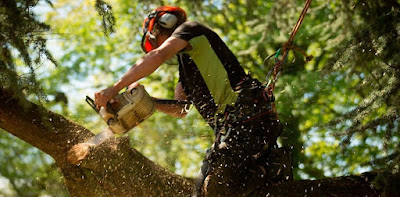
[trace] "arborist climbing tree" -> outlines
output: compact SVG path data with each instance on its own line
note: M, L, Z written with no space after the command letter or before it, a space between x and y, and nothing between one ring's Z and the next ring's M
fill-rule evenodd
M215 141L213 145L207 152L193 192L194 196L204 195L215 196L231 196L247 194L267 181L279 181L291 179L290 165L286 165L287 169L280 169L282 162L276 160L279 156L276 141L282 130L282 125L277 116L274 103L273 89L279 69L284 60L278 60L274 72L274 80L266 86L245 72L235 56L217 34L210 28L197 22L187 20L185 11L178 7L162 6L150 12L143 23L142 49L146 54L139 60L112 86L95 93L95 104L99 107L106 107L108 102L122 89L139 80L151 74L163 63L172 58L177 58L179 65L179 81L175 89L175 100L187 100L194 105L207 123L215 130ZM181 117L186 116L185 104L156 103L156 109L174 116ZM287 56L287 51L295 48L290 45L298 28L295 27L293 35L287 44L283 46L283 57ZM271 164L278 164L277 168Z
M399 17L398 0L380 0L376 1L354 0L343 3L339 1L317 1L318 8L312 13L315 18L304 33L302 44L319 56L316 61L306 66L293 68L278 81L279 72L287 71L286 57L291 45L285 45L275 55L275 66L281 66L266 87L272 87L262 96L269 100L273 100L275 81L286 92L277 97L280 116L288 125L282 135L282 144L294 144L295 151L304 151L304 157L299 155L299 178L320 178L358 172L360 164L365 161L366 168L377 169L376 164L388 166L386 171L397 173L398 161L397 141L398 137L399 75L396 57L398 35ZM52 99L53 93L68 82L66 78L83 79L88 70L105 71L107 76L114 75L119 72L121 67L106 67L115 60L122 61L133 58L130 54L136 50L114 50L130 48L120 43L125 31L106 40L97 34L91 25L99 24L89 14L88 3L60 16L56 13L53 20L65 24L73 21L73 32L60 31L67 39L61 39L65 55L56 69L46 70L45 75L52 77L35 82L28 74L34 79L36 67L39 73L42 62L31 60L26 53L33 57L44 55L42 48L33 54L27 48L36 49L39 40L45 49L45 39L36 36L38 21L32 8L37 3L25 4L18 0L12 0L2 4L5 17L0 20L5 28L2 62L8 65L3 70L2 85L1 128L50 154L61 169L66 184L72 196L97 196L101 195L136 196L187 196L192 185L190 181L156 166L130 147L127 138L113 140L93 152L88 159L77 166L67 164L64 158L66 151L76 143L86 141L92 134L84 128L31 103L28 109L26 100L35 101L40 97ZM272 27L280 27L297 8L298 2L286 0L283 4L263 1L225 1L202 8L209 1L183 1L180 5L198 9L199 20L209 22L213 28L219 28L232 51L246 50L238 53L242 65L252 70L270 48L264 44L280 42L283 35L291 30L274 31ZM175 127L183 123L182 128L190 125L192 116L186 121L175 120L167 122L164 115L159 114L163 119L163 123L156 118L154 125L146 125L130 139L143 154L152 154L151 158L185 176L192 173L189 160L197 160L197 153L173 150L192 147L195 151L210 140L192 136L182 139L183 136L193 135L191 128L180 131ZM349 196L347 188L371 195L371 175L358 177L347 177L331 179L295 181L277 186L265 185L251 196L282 195L309 195L325 193L341 196L336 191ZM203 177L207 176L206 187L224 173L217 162L231 158L230 146L234 145L234 137L245 129L230 123L245 124L259 118L263 113L240 122L230 121L239 116L227 110L226 129L216 130L217 135L214 147L205 161ZM30 184L42 186L50 182L37 176L35 168L22 170L19 165L3 163L7 172L18 171L18 178L15 173L1 174L11 180L24 180ZM257 178L271 179L262 159L272 159L276 150L265 145L260 154L252 155L250 169ZM139 1L135 6L118 3L117 8L122 30L131 29L132 9L144 7ZM89 122L89 128L99 128L80 105L73 105L72 110L81 117L80 121ZM26 192L25 185L17 185L20 191L25 190L24 194L55 191L50 188L43 192L43 187ZM2 138L9 138L14 147L27 148L2 130ZM338 119L328 128L315 128L322 123L326 123L330 119ZM330 73L318 81L319 70L329 68ZM200 136L203 130L197 120L192 126ZM38 92L40 84L52 84L51 89ZM254 69L253 78L271 69ZM84 87L95 87L100 83L108 83L102 76L99 81ZM245 179L243 188L253 186L262 181L254 181L251 185ZM14 159L15 154L4 153L6 160ZM29 69L20 69L22 65L19 59L24 60ZM41 25L39 29L49 30L58 28ZM47 108L56 109L60 105L51 103ZM101 6L105 12L111 11L111 6ZM225 184L220 189L230 189L227 182L217 182ZM347 145L336 145L342 137ZM356 187L347 185L349 181L357 181ZM250 172L242 177L251 181ZM352 142L350 138L357 139L356 148ZM75 20L83 16L90 20ZM167 74L176 70L168 68ZM194 61L195 54L188 54ZM178 109L176 115L184 115ZM244 89L237 93L243 96ZM151 140L160 140L154 145ZM238 98L233 107L240 103ZM184 153L191 157L182 158ZM336 155L343 148L342 155ZM366 187L359 187L361 181ZM204 181L200 178L200 188ZM224 118L218 122L223 125ZM66 6L70 7L69 3L63 2ZM4 85L11 90L4 90ZM380 185L384 182L374 181ZM72 30L66 27L61 30ZM189 53L190 49L181 53ZM375 163L374 158L380 159ZM31 181L32 176L37 178Z

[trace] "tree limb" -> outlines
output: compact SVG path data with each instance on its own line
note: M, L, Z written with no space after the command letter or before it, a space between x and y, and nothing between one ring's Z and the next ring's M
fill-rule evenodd
M57 166L61 168L67 188L72 196L190 196L193 185L192 181L169 172L148 159L134 149L130 147L128 139L123 137L111 139L95 148L80 165L73 165L67 162L66 157L67 152L72 146L93 136L87 129L39 106L29 102L27 107L21 106L22 101L15 98L12 93L0 87L0 127L52 156L55 160ZM306 180L290 181L279 184L267 183L253 192L251 196L325 196L376 196L381 194L381 190L374 188L371 183L376 174L367 173L359 176L352 176L314 180ZM389 187L382 191L397 192L391 185L396 182L388 182ZM392 180L399 180L398 175Z

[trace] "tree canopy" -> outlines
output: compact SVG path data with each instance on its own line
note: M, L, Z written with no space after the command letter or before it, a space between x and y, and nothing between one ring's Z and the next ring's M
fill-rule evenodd
M400 66L398 62L400 58L400 2L396 0L329 0L314 0L293 44L315 57L311 62L306 63L303 56L296 52L291 52L276 85L276 103L280 119L286 125L278 143L293 150L295 179L317 179L362 173L368 171L380 171L375 183L377 187L385 183L387 175L399 173L399 156ZM265 61L268 56L276 52L288 38L295 23L304 5L303 1L278 0L269 2L264 0L188 1L165 1L89 0L82 1L20 0L9 0L0 2L0 76L1 89L11 90L15 98L24 98L70 119L95 132L99 132L106 126L84 101L85 96L110 85L116 80L143 54L140 47L142 20L150 10L160 5L171 4L179 6L186 10L190 19L202 22L215 30L224 39L246 70L261 81L269 81L267 77L274 64L273 60ZM213 140L213 133L193 108L186 119L176 119L158 112L129 133L130 145L150 159L172 172L188 177L194 177L199 169L203 155ZM19 196L36 196L58 193L67 195L61 176L51 157L4 131L0 131L0 173L0 182L7 183L5 192ZM172 98L178 70L176 65L165 64L152 75L140 81L154 97Z

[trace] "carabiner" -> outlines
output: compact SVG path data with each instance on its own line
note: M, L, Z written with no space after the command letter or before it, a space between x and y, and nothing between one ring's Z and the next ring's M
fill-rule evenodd
M275 63L278 64L278 63L283 64L283 61L284 63L287 59L288 53L286 53L284 52L282 59L279 59L279 57L281 54L280 55L281 51L281 48L279 48L276 53L275 56Z

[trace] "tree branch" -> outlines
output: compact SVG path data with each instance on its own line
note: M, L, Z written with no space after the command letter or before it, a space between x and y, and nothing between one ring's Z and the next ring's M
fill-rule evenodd
M64 175L65 183L71 196L190 196L193 185L192 181L169 172L148 159L134 149L130 147L128 138L113 138L100 145L90 152L86 159L79 165L69 164L66 159L66 154L71 147L79 142L83 142L93 136L87 129L70 121L63 117L25 100L29 105L22 106L23 101L17 99L12 92L0 88L0 127L52 156ZM264 196L268 195L277 196L351 196L380 195L381 191L373 187L371 183L376 174L368 173L358 176L352 176L314 180L289 181L281 184L266 184L253 192L251 196ZM396 192L396 181L388 182L389 187L383 187L385 192ZM398 175L392 180L399 180Z
M66 157L68 150L74 145L78 143L83 142L93 136L91 132L78 124L74 123L59 115L49 111L44 108L30 102L18 100L12 92L0 88L0 110L0 127L12 134L52 156L64 175L66 185L72 196L182 196L186 196L191 193L192 183L191 181L180 176L169 172L148 159L129 146L129 140L126 138L117 138L111 139L94 149L78 167L67 162ZM19 103L29 103L24 107Z

